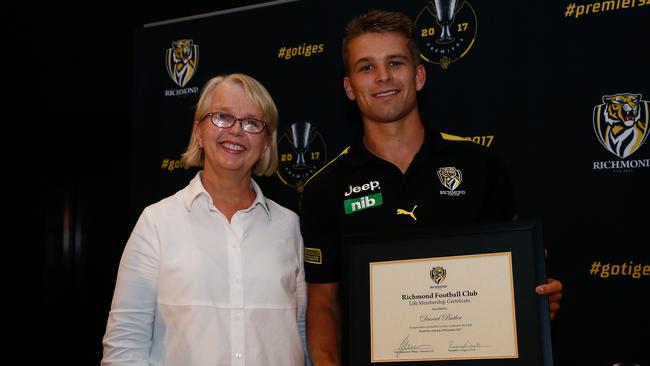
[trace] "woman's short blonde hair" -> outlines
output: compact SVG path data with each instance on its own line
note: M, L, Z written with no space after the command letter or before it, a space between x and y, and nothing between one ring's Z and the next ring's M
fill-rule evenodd
M277 108L271 96L265 87L255 79L247 75L236 73L224 75L211 78L203 87L195 110L194 121L200 121L207 113L212 112L208 110L211 100L212 93L219 84L225 82L242 86L248 99L262 111L262 120L268 124L264 131L269 138L270 142L269 146L256 164L253 169L254 174L260 176L264 175L269 176L275 174L278 166L277 147L277 138L278 114ZM182 161L186 164L193 167L203 167L204 163L204 152L199 145L194 133L191 133L190 141L186 150L182 155Z

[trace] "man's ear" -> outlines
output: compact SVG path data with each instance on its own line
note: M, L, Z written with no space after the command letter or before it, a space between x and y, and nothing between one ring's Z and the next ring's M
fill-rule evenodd
M355 100L356 98L354 94L354 90L350 83L349 77L347 76L345 76L343 80L344 88L345 92L347 96L350 100Z
M424 65L421 64L417 66L415 71L416 71L415 77L416 81L416 90L419 91L424 87L426 80L426 70Z

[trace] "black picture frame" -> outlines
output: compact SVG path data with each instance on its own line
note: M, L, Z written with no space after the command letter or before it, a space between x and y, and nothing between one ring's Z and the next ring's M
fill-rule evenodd
M553 366L548 297L535 294L534 287L547 282L540 222L534 221L514 221L512 222L455 227L433 231L409 233L407 239L403 234L381 235L369 234L345 237L344 242L347 253L346 266L348 270L342 296L347 306L343 311L346 319L344 325L343 362L348 365L448 365L461 366L470 365ZM420 361L371 362L370 339L370 295L369 267L372 262L482 254L510 251L512 256L513 287L515 303L518 358Z

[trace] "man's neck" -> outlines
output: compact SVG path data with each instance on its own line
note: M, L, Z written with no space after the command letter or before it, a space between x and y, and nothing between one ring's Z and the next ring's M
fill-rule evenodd
M381 123L364 121L364 131L363 142L366 148L373 154L382 159L392 163L399 168L402 173L405 173L414 157L422 145L424 141L425 130L418 114L416 118L390 123Z

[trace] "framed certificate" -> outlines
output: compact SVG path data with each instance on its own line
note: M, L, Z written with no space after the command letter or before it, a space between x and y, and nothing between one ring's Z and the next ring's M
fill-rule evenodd
M511 222L458 228L412 235L405 239L399 235L378 237L371 235L346 238L348 278L344 287L347 309L346 348L343 353L349 365L387 364L446 365L552 365L552 358L547 298L534 293L535 286L546 282L540 226L535 222Z

